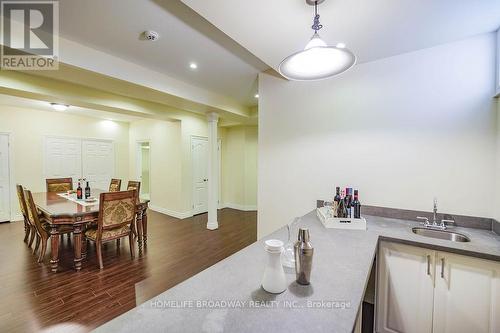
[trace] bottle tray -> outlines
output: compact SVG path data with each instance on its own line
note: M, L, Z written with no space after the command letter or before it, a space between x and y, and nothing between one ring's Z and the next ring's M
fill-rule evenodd
M366 219L362 217L360 218L340 218L330 217L328 213L328 207L321 207L316 209L317 217L322 223L325 228L343 229L350 230L366 230L367 226L366 225Z

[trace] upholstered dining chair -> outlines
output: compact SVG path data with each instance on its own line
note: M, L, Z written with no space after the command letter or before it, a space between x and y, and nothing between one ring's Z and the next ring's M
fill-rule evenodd
M135 251L131 226L135 218L136 210L136 190L127 191L102 193L100 195L99 217L96 226L91 227L85 231L85 238L89 240L94 241L96 245L97 257L100 269L103 269L102 250L102 243L120 239L124 237L129 237L129 241L131 257L135 258Z
M72 178L54 178L52 179L46 179L46 188L47 192L65 192L71 190L73 190L73 183Z
M141 182L137 181L129 181L127 185L127 190L136 190L136 197L137 203L139 202L140 190ZM136 236L138 236L137 233L136 219L135 217L131 227L132 231L132 233Z
M48 223L43 223L40 218L40 216L36 207L31 191L26 189L24 193L27 214L30 224L34 225L34 232L36 235L36 244L32 251L34 255L39 248L41 240L41 247L40 252L38 258L38 263L42 262L46 252L48 239L50 238L50 234L49 227ZM67 234L72 232L72 228L68 226L69 227L59 227L59 234Z
M121 179L111 179L110 185L109 188L109 192L117 192L121 190Z
M31 247L32 244L36 233L35 226L30 224L28 217L25 199L24 196L24 189L22 185L16 183L16 187L19 204L22 215L23 216L25 233L24 242L27 242L31 234L31 238L28 243L28 247Z
M138 198L140 194L140 190L141 182L137 181L129 181L127 185L127 190L135 190L136 192L137 198Z

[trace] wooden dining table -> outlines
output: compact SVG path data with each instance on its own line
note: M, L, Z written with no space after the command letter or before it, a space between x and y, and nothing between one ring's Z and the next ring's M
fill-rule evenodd
M98 198L96 203L91 205L83 205L77 202L72 201L65 197L61 196L57 193L42 192L38 193L33 193L33 198L43 220L49 224L51 244L51 258L50 263L52 272L57 272L59 260L59 230L63 227L71 226L74 239L73 243L74 251L74 267L78 272L81 268L82 254L82 234L85 230L85 227L91 223L96 223L99 215L99 199L100 194L107 191L96 189L91 190L91 196ZM140 252L147 241L147 211L149 200L144 200L140 199L137 205L136 212L137 240Z

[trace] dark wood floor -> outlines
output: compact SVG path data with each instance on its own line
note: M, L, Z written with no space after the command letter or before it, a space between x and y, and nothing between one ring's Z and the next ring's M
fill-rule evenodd
M51 273L48 264L50 248L43 264L37 264L34 256L23 241L24 232L22 223L0 224L0 332L33 332L42 330L57 331L86 332L112 319L256 241L256 212L245 212L229 209L219 210L219 230L211 231L205 229L207 218L205 214L182 220L150 211L148 223L148 246L142 255L131 261L127 239L122 239L120 248L113 242L106 245L103 250L104 270L99 270L96 261L95 248L89 244L88 257L84 262L81 272L75 272L72 267L71 241L65 238L61 247L60 273Z

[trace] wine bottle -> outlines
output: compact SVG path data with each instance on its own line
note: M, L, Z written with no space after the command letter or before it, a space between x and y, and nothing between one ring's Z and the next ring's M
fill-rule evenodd
M85 199L88 199L90 197L91 193L89 185L89 184L88 180L86 183L85 192Z
M334 218L338 217L338 207L341 200L340 193L340 187L336 187L336 194L333 200L332 205L333 216Z
M344 191L342 191L340 202L339 201L337 212L337 217L340 218L346 218L347 216L346 203L344 193Z
M359 195L358 190L354 190L354 198L352 203L353 211L353 217L355 218L359 218L362 216L360 215L361 205L359 199Z
M345 203L346 210L347 212L346 217L347 217L351 218L352 216L351 211L352 205L352 188L346 188Z
M82 189L80 181L78 182L77 193L77 199L82 199L83 196Z

